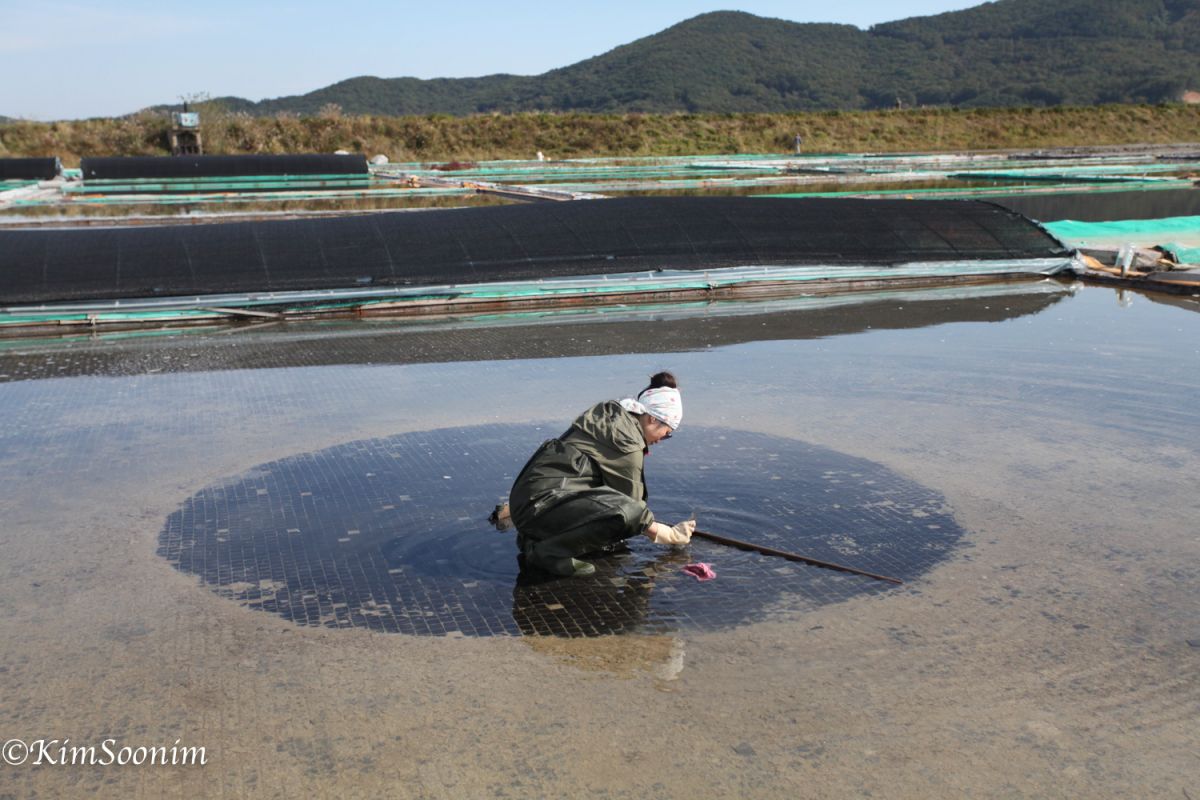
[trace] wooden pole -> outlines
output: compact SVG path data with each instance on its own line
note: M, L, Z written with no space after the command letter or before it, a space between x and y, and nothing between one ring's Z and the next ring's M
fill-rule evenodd
M751 543L695 529L693 536L745 550L755 551L767 555L785 558L789 560L859 575L896 584L903 585L903 581L896 578L877 574L830 562L820 560L766 546Z

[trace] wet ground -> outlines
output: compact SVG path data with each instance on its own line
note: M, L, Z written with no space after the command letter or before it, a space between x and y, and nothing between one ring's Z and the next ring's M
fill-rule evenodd
M0 354L0 609L0 737L141 746L206 746L207 766L0 766L0 796L309 796L1200 797L1200 545L1195 477L1200 466L1200 302L1048 283L798 300L759 305L668 307L450 322L284 325L34 343L5 342ZM908 582L894 588L699 542L679 553L641 542L601 560L600 583L529 582L518 573L510 538L480 524L529 451L593 402L634 392L659 368L677 372L687 401L683 428L647 459L651 506L669 520L695 511L703 528L897 573ZM712 563L718 578L701 584L678 569L692 560Z

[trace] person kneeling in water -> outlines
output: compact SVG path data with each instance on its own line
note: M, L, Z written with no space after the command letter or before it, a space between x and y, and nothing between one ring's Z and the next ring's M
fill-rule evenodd
M682 419L681 397L673 374L662 371L651 378L650 385L634 399L602 402L583 412L563 435L543 443L518 475L510 492L509 509L525 563L565 577L594 574L595 567L578 556L604 549L641 533L658 544L681 545L689 542L696 525L693 519L670 526L656 522L646 503L644 460L650 446L671 437Z

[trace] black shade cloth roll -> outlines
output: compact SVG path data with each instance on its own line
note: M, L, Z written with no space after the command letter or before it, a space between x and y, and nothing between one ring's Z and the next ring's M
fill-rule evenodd
M59 174L61 167L60 160L56 157L46 157L44 158L0 158L0 180L49 180L54 178Z
M295 155L175 156L171 157L98 157L81 159L81 169L84 180L113 179L316 175L369 174L366 157L362 155L301 154Z
M993 198L993 202L1041 222L1047 222L1067 219L1093 222L1140 219L1154 219L1200 215L1200 190L1188 189L1035 194Z
M4 304L245 292L514 281L663 269L695 270L742 266L893 265L905 262L1037 258L1063 254L1059 242L1018 213L979 201L772 199L745 197L669 197L618 199L376 214L351 217L136 228L0 231L0 301Z

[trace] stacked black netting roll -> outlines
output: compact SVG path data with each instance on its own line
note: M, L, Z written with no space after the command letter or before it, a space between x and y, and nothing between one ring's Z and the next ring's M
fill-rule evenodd
M60 160L56 157L47 157L43 158L0 158L0 180L47 180L55 178L61 170Z
M1090 192L1037 194L995 198L996 203L1036 220L1047 222L1065 219L1094 222L1135 219L1156 219L1200 215L1200 192L1193 188L1130 192Z
M365 175L369 171L366 157L362 155L301 154L297 155L172 156L164 157L92 157L82 159L81 169L84 180L261 176L326 175Z
M670 269L693 270L743 266L888 265L914 262L1047 257L1063 253L1059 242L1020 214L988 203L973 201L894 201L717 197L635 198L365 215L352 217L133 228L0 231L0 303L15 303L267 291L494 282Z

